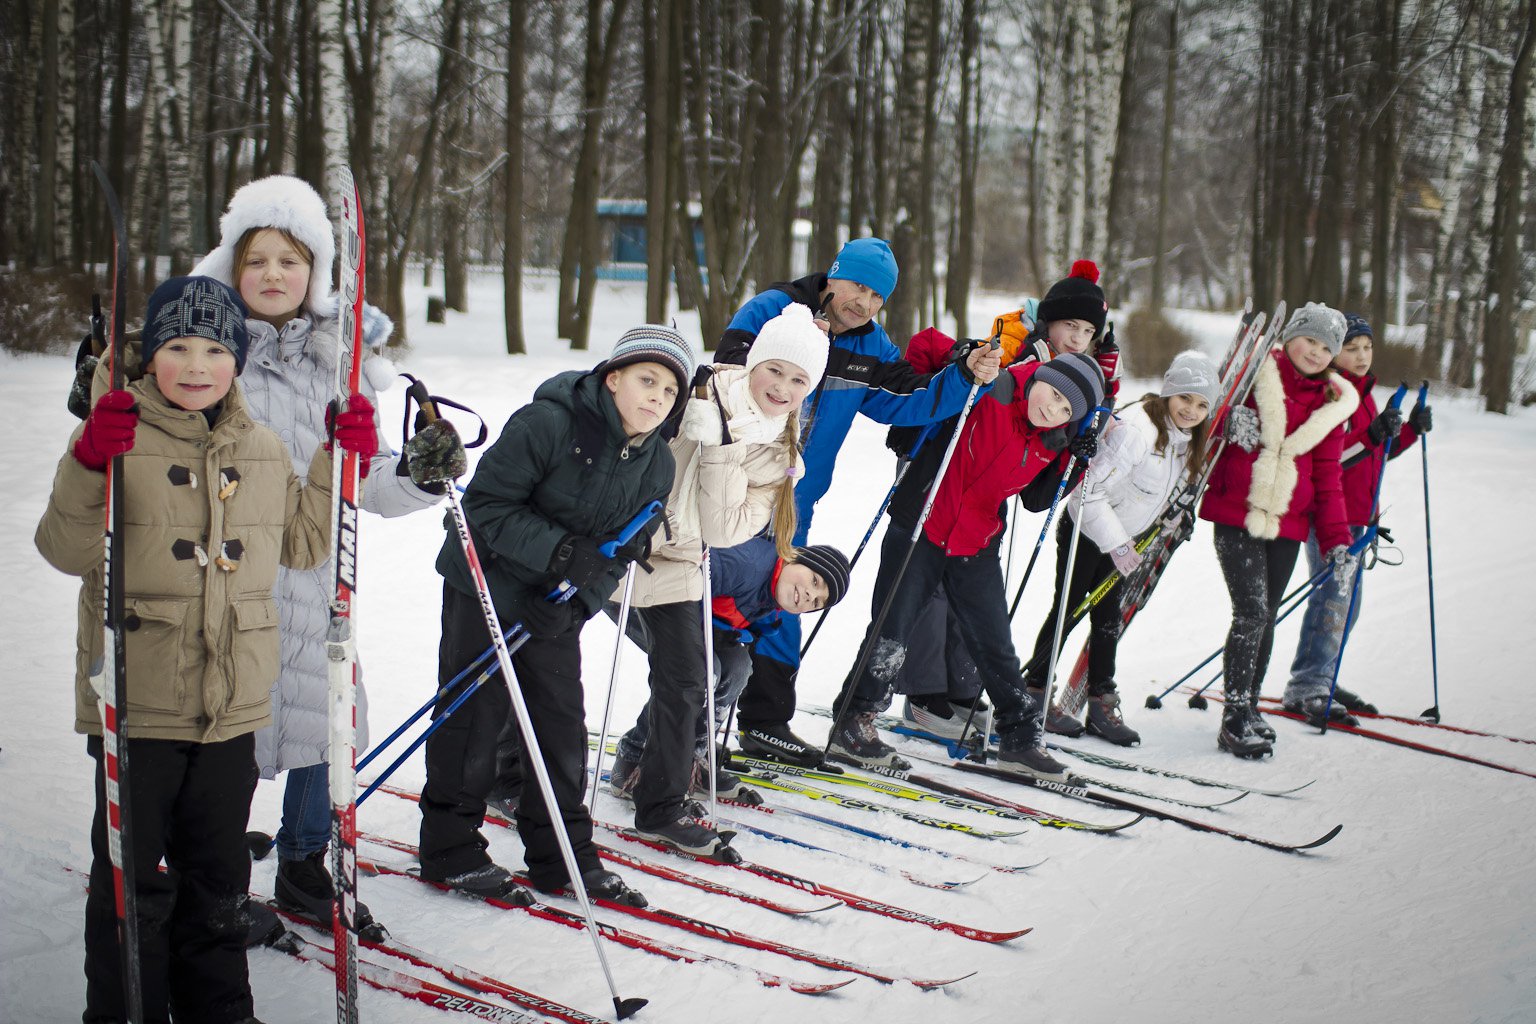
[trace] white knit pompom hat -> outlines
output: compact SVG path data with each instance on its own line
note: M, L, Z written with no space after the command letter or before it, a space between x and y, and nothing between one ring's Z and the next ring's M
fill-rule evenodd
M772 359L785 361L801 368L810 377L812 389L819 384L826 368L829 351L829 340L825 331L815 325L811 310L802 303L790 303L778 314L763 325L748 352L745 366L749 371L762 362Z
M238 289L238 275L234 263L236 246L245 232L259 228L280 228L308 247L313 257L309 285L304 307L317 316L335 316L337 300L331 286L335 247L334 231L321 196L305 180L289 175L275 175L250 182L235 192L220 222L221 238L219 246L205 256L192 272L194 276L210 276Z

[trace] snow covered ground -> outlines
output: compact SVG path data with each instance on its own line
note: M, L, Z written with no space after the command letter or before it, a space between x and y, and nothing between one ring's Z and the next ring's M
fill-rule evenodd
M1016 839L988 841L819 805L809 808L998 864L1045 863L1024 875L991 874L953 893L918 887L871 867L876 863L939 877L963 874L958 863L806 824L774 820L773 826L852 856L839 859L743 835L736 844L750 858L947 919L990 928L1035 927L1030 935L997 947L843 908L795 920L628 872L655 904L908 975L978 974L938 992L861 980L819 999L760 987L747 975L606 946L622 994L651 999L638 1021L780 1022L801 1013L821 1022L1196 1021L1508 1022L1536 1020L1536 896L1530 878L1536 780L1281 721L1274 760L1246 764L1216 751L1217 711L1193 712L1177 694L1157 713L1140 705L1222 642L1229 603L1203 525L1121 646L1119 679L1130 721L1145 738L1133 759L1268 787L1316 782L1294 798L1249 797L1225 809L1189 814L1274 839L1306 841L1343 822L1343 834L1314 855L1289 855L1151 820L1111 837L1029 828ZM52 571L31 541L68 430L66 358L0 356L0 403L29 428L0 449L0 631L0 1022L76 1020L83 1004L80 877L63 869L88 866L91 762L73 729L70 663L78 582ZM1536 566L1526 526L1536 494L1536 414L1483 415L1470 398L1439 397L1431 443L1442 708L1448 723L1536 738L1529 652ZM494 432L550 373L594 363L645 308L639 285L601 284L591 353L573 353L552 337L553 281L528 283L530 356L503 356L498 278L475 281L472 313L425 325L423 289L413 289L409 368L435 390L484 412ZM596 1014L612 1010L585 934L430 892L412 881L364 879L362 897L400 939ZM425 700L434 683L440 582L431 565L444 531L431 513L389 522L365 517L359 623L376 736ZM1392 466L1382 503L1406 564L1369 573L1364 615L1346 654L1344 682L1391 712L1413 715L1432 702L1419 455L1413 450ZM891 479L881 428L860 421L817 518L814 539L854 549ZM331 1020L331 975L268 950L250 957L258 1015L271 1023ZM801 681L803 702L830 703L866 623L873 564L861 564L852 594L813 649ZM1536 746L1405 725L1387 731L1536 772ZM678 943L802 979L832 978L826 970L605 914ZM600 717L615 630L600 618L584 634L589 722ZM407 802L381 794L359 811L360 828L411 842L418 814ZM985 779L981 784L1043 809L1097 821L1123 820L1121 812ZM619 675L616 721L627 727L645 692L644 660L631 647ZM362 1006L369 1020L437 1021L438 1012L366 989ZM1039 571L1014 626L1016 645L1028 645L1049 602L1048 571ZM1115 774L1116 781L1193 799L1215 799L1219 792L1153 776ZM734 885L806 905L811 900L740 871L698 867ZM1230 337L1231 318L1189 314L1185 322L1215 351ZM1296 635L1294 619L1281 627L1267 691L1278 694ZM275 829L281 785L261 784L251 825ZM488 827L493 855L510 866L521 863L515 834ZM1039 530L1039 518L1024 519L1015 573ZM1004 296L977 298L977 323L1006 307ZM384 422L399 429L400 389L385 397ZM801 715L795 727L810 738L824 736L824 720ZM274 861L256 865L253 886L270 893ZM401 785L421 784L419 755L399 772ZM623 808L604 796L599 816L628 822ZM680 329L697 339L697 318L682 315Z

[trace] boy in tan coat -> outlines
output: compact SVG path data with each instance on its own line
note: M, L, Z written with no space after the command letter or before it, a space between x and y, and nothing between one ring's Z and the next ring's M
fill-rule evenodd
M134 811L132 836L144 1015L151 1021L242 1022L254 1020L244 949L249 860L243 836L256 779L253 732L270 722L268 692L278 672L278 631L272 588L279 564L301 569L320 564L329 555L331 453L317 451L306 484L297 478L280 438L251 419L235 383L247 351L246 307L231 288L206 277L165 281L151 296L143 342L145 376L123 390L102 393L62 459L35 541L52 566L82 578L76 658L76 725L98 767L102 757L101 718L90 670L104 656L102 622L105 473L113 457L123 457L121 560L127 676L128 795ZM97 771L90 895L86 907L87 1023L126 1019L101 771ZM356 396L337 418L336 442L367 459L376 443L371 410Z

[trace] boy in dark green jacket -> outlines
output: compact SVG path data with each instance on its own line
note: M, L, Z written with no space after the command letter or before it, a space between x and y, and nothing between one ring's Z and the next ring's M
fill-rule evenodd
M587 889L593 897L644 903L617 875L602 868L591 838L591 818L582 801L587 751L579 644L579 630L612 593L661 521L660 515L610 560L597 550L652 501L666 499L673 479L674 459L658 428L683 410L696 362L682 335L664 326L642 326L624 333L608 360L591 371L562 372L539 386L531 403L516 412L480 461L462 500L500 620L524 625L531 637L511 659ZM497 737L510 710L510 695L500 680L480 688L427 742L419 853L423 876L479 896L507 897L517 889L508 871L490 860L480 828L495 775ZM438 685L445 686L491 644L490 637L458 539L451 529L436 563L445 580ZM559 890L570 881L532 766L525 762L516 818L530 878L540 889ZM544 599L563 579L578 587L573 599L560 605ZM451 702L457 691L439 700L438 714Z

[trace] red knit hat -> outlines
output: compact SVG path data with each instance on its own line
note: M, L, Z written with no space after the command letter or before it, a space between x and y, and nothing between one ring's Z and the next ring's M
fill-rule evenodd
M1090 260L1076 260L1068 277L1053 284L1038 306L1037 324L1044 325L1054 320L1076 319L1091 323L1094 327L1096 336L1104 330L1108 308L1104 293L1098 284L1099 274L1097 266Z

